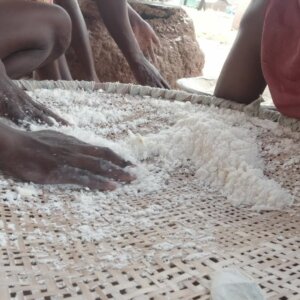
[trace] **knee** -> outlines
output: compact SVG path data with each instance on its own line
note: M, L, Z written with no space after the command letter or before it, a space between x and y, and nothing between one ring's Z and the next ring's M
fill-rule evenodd
M26 5L31 8L31 12L35 18L35 26L39 26L40 30L37 30L37 34L35 36L38 41L37 42L38 47L43 50L47 53L47 57L53 60L59 57L67 50L69 46L71 41L72 31L72 23L69 15L64 9L59 6L55 5L47 5L38 3L33 6Z
M53 6L52 9L56 11L54 12L52 16L53 20L52 19L53 37L53 55L58 57L62 55L68 48L70 44L72 35L72 23L69 14L62 8L57 6Z

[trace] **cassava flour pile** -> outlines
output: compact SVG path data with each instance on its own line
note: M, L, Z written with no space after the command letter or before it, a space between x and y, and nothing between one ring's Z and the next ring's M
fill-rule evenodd
M165 187L164 183L169 174L175 171L178 166L184 165L194 173L200 185L210 186L219 190L233 205L246 205L255 209L276 209L288 206L293 203L293 196L276 181L264 175L264 162L261 156L258 139L258 128L249 122L245 115L241 113L191 105L190 103L174 103L152 99L139 99L135 97L114 96L99 92L89 93L59 90L52 91L38 90L32 96L43 102L57 107L59 112L75 126L64 128L54 128L90 143L110 147L121 155L137 164L138 179L136 183L124 189L156 190L158 192ZM270 122L264 120L262 128L269 129ZM155 171L151 170L154 159L159 166ZM41 126L32 126L33 130L41 129Z
M212 274L221 274L223 268L235 267L252 278L270 298L298 298L299 287L293 277L300 272L298 263L300 250L299 231L300 175L299 134L272 122L248 117L244 113L179 102L169 102L148 97L112 94L99 91L93 92L39 89L29 93L34 99L44 103L74 125L66 127L55 126L51 128L76 137L92 144L109 147L138 167L131 169L138 177L132 184L121 186L112 192L92 191L74 186L42 186L29 183L25 184L0 175L0 299L208 299L212 287L213 293L225 287L221 279L211 285ZM47 127L33 124L31 130L49 129ZM233 278L247 288L251 287L237 276Z

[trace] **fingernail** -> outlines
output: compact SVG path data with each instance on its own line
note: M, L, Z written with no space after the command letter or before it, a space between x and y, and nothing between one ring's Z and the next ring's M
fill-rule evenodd
M117 184L112 181L110 181L106 183L105 186L105 190L108 191L113 191L117 188Z
M137 166L132 163L133 162L128 161L124 161L123 165L125 166L123 167L135 167Z
M137 178L136 176L132 174L127 173L125 174L121 174L119 177L119 181L126 182L124 183L129 183L133 181Z

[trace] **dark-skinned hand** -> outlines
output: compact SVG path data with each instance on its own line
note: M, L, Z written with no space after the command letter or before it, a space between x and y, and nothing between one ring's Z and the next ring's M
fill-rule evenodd
M0 116L7 118L18 124L25 120L33 120L39 123L44 123L49 125L53 125L53 121L51 118L64 125L68 124L67 122L42 104L34 102L28 94L23 90L17 87L10 79L6 77L0 76Z
M170 87L166 80L162 77L158 70L142 55L141 55L140 59L131 66L132 71L135 77L139 84L147 86L162 88L166 89L170 89Z
M135 22L132 22L132 29L134 33L140 47L142 51L147 58L151 58L152 62L156 64L156 58L155 49L160 46L160 42L158 37L153 29L150 24L149 24L141 18L135 18Z
M1 125L0 128L0 134L2 137L2 144L0 148L0 168L2 172L20 180L40 184L74 184L103 191L110 191L116 188L118 182L123 183L129 183L136 178L123 169L131 164L124 160L108 148L98 147L85 143L73 137L54 131L25 132Z

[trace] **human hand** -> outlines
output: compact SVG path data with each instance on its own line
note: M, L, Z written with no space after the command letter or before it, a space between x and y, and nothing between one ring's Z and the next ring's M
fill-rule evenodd
M134 33L140 47L142 51L146 57L151 58L152 62L156 63L155 47L156 48L160 46L160 42L158 37L153 29L150 24L145 21L141 18L136 17L132 23L132 29Z
M161 88L170 89L170 87L166 80L164 79L156 68L142 55L131 67L133 73L137 81L142 85Z
M3 124L0 129L6 137L2 138L2 143L0 147L0 161L1 171L23 181L41 184L74 184L104 191L114 190L117 186L116 181L129 183L135 179L135 177L122 169L132 164L124 160L108 148L98 147L85 143L71 136L68 136L58 132L49 130L34 132L25 132L10 128L3 131Z
M49 125L53 125L51 118L64 125L69 123L63 119L42 104L33 101L29 95L23 90L17 87L9 78L1 76L0 79L0 116L8 118L17 124L21 123L24 119L34 120L40 123L45 123Z

